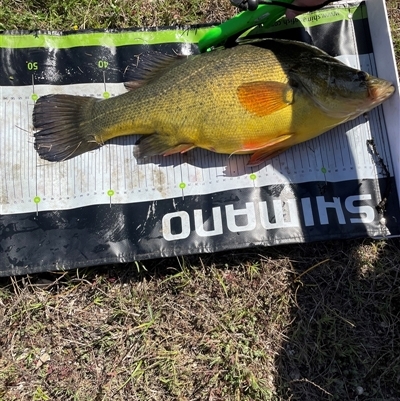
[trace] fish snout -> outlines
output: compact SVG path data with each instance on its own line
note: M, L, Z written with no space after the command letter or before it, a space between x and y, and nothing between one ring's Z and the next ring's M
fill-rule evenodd
M376 104L380 104L392 95L395 91L395 86L391 82L384 80L376 78L371 78L368 82L368 94L370 99Z

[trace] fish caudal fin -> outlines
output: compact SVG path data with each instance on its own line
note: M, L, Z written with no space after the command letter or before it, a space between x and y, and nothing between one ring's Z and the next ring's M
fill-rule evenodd
M99 100L94 98L78 96L57 94L40 97L35 104L33 112L33 124L35 129L38 130L34 135L35 141L34 146L36 150L41 158L50 161L63 161L100 147L102 143L97 142L92 128L91 119L93 105Z

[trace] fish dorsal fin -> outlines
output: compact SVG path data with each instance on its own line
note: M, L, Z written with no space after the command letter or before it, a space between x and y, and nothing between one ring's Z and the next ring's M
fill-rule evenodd
M125 84L126 89L132 90L147 84L163 74L169 69L178 63L187 59L188 56L164 54L155 52L153 53L144 53L137 56L137 61L136 65L130 65L123 74L126 81Z
M238 97L241 104L246 110L259 117L264 117L291 105L294 100L294 92L289 84L273 81L253 81L255 82L244 83L238 87L237 92Z

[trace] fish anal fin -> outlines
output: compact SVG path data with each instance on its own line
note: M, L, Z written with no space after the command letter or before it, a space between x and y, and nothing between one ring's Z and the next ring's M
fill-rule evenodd
M138 159L142 159L154 156L160 155L167 156L178 153L185 153L196 146L192 144L177 144L172 142L172 138L165 135L154 133L154 134L143 136L137 141L134 151L134 156Z
M293 134L285 134L287 135L282 135L269 142L268 145L254 149L256 151L252 154L247 166L257 166L262 163L268 160L273 158L290 148L294 144L292 143L289 144L289 139L292 138Z
M255 167L266 161L271 159L277 156L285 151L291 147L292 146L288 146L286 147L276 148L271 150L261 149L252 154L250 159L247 164L248 167Z
M251 141L246 142L241 150L244 151L252 151L263 150L274 147L275 146L281 143L290 139L293 135L294 134L285 134L276 137L270 140L266 141L265 140Z
M165 152L164 151L163 156L168 156L174 154L179 153L183 154L192 149L196 147L195 146L191 144L181 144L177 146L169 149Z
M149 52L136 56L137 60L136 65L131 65L124 71L125 88L128 90L134 90L147 84L158 77L177 64L187 59L187 56L179 55L172 55L154 52L153 54Z
M273 81L255 81L242 84L238 87L237 92L238 98L241 104L246 110L259 117L264 117L291 105L294 100L294 94L293 90L289 84Z

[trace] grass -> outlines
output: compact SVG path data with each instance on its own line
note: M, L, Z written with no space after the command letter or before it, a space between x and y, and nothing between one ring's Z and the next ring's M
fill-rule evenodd
M399 240L381 241L355 241L263 248L238 252L151 261L141 267L134 264L82 269L74 272L41 274L30 277L3 279L1 290L0 344L3 353L0 364L0 393L4 400L199 400L354 400L362 391L362 400L397 400L400 393L400 284L399 271L400 261Z
M40 0L2 0L3 4L0 8L0 29L45 29L49 30L60 29L64 30L96 28L114 28L156 26L179 24L191 24L221 21L234 14L235 10L227 0L191 0L175 1L153 0L70 0L66 1Z
M262 248L83 269L61 273L50 273L0 279L0 400L115 400L244 401L291 400L308 401L331 400L394 401L400 398L400 239L376 241L366 239ZM0 28L51 29L96 28L193 23L223 19L233 12L227 1L142 1L132 2L111 0L55 1L3 0L0 9ZM398 59L400 43L400 22L399 7L396 1L387 1Z
M396 54L398 71L400 71L400 6L398 2L394 0L386 0L386 3L390 17L390 23L392 32L393 42L394 49Z

